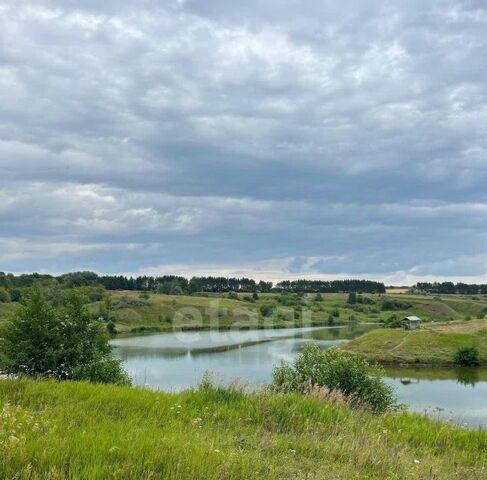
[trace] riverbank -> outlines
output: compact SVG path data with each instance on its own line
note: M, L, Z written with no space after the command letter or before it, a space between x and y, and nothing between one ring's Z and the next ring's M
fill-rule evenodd
M407 331L400 329L377 329L357 338L341 348L353 352L373 361L386 364L425 365L448 366L453 365L455 352L460 348L473 346L477 348L481 365L487 365L487 323L485 320L444 324L430 324L419 330Z
M239 391L210 388L183 392L179 394L159 393L139 389L72 383L0 380L0 448L2 452L0 478L104 479L109 478L217 479L266 478L355 479L484 478L487 465L487 432L465 430L407 413L393 413L381 416L351 410L345 406L298 395L245 394Z

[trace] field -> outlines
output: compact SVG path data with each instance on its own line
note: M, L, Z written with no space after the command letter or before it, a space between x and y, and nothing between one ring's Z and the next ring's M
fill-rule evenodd
M259 393L250 395L237 390L225 390L212 387L177 394L159 393L137 389L69 382L55 383L26 380L0 380L0 478L7 479L162 479L311 479L484 479L487 465L487 432L465 430L407 413L393 413L381 416L351 410L346 406L321 399L302 396Z
M381 329L370 332L354 340L341 348L359 354L370 360L385 363L424 364L453 365L454 354L458 348L474 346L478 348L480 356L480 360L483 365L487 365L487 320L474 320L467 322L453 322L449 324L437 324L431 323L416 331L407 331L400 329Z
M122 333L141 331L159 331L170 330L175 327L184 329L199 328L234 328L295 327L303 324L314 325L325 325L329 321L329 317L339 312L339 317L335 318L336 323L345 323L350 321L365 322L383 322L393 315L401 316L418 315L426 321L449 321L462 320L468 317L484 316L487 311L487 297L444 296L440 297L400 294L394 295L366 295L367 303L347 304L347 294L322 294L321 299L314 294L306 294L300 297L296 295L261 294L255 302L250 302L248 294L239 294L237 299L229 299L227 294L207 296L177 296L152 294L145 300L146 305L129 305L133 301L137 301L139 292L112 292L112 303L116 305L119 300L124 298L129 300L118 304L123 308L112 308L110 314L117 326L117 330ZM272 310L272 314L264 318L261 309L268 305Z

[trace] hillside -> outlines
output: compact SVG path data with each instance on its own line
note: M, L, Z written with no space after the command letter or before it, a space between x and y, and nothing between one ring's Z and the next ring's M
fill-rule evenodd
M228 294L200 296L150 294L146 300L139 299L139 292L111 292L112 302L118 308L112 308L110 314L121 333L146 329L158 331L170 330L176 326L180 328L208 328L217 326L221 328L238 327L288 327L300 326L304 322L309 322L313 325L326 325L330 316L335 316L335 323L341 323L350 321L367 322L383 322L392 316L420 315L426 321L447 321L462 320L469 316L473 317L484 316L487 311L487 297L479 296L472 297L448 296L439 297L401 294L391 295L363 295L364 303L348 304L348 294L306 294L301 296L294 294L259 294L257 301L251 301L250 294L238 294L236 299L230 299ZM269 316L265 317L262 310L267 307L270 312ZM99 304L94 304L93 308L99 308Z
M411 414L402 413L379 416L353 411L342 405L333 405L322 400L293 395L247 394L234 390L206 389L175 394L152 392L138 389L71 383L0 380L0 477L22 479L149 479L181 480L214 479L404 479L484 479L487 462L487 432L464 430Z
M413 331L407 331L400 329L380 329L372 331L343 346L343 349L359 354L367 359L383 363L434 364L449 365L453 364L454 355L458 348L474 346L478 348L481 363L487 365L487 320L478 320L474 321L445 324L429 324L419 330Z
M207 328L246 328L291 327L306 325L327 325L332 315L334 323L361 322L384 322L394 316L418 315L426 321L440 322L465 320L467 318L483 318L487 312L487 296L472 296L449 295L437 296L399 293L383 295L359 295L356 303L348 304L348 294L287 294L269 293L259 294L256 300L249 293L229 294L169 295L152 293L148 294L134 291L100 291L94 293L104 296L104 300L91 302L90 307L93 315L108 318L114 322L119 333L134 333L148 331L167 331L176 328L186 329ZM17 307L18 303L0 303L0 322Z

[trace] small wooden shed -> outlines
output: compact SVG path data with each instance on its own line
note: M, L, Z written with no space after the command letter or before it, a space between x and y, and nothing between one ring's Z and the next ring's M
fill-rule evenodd
M419 317L415 316L408 316L403 319L403 325L405 329L410 330L419 329L421 324L421 320Z

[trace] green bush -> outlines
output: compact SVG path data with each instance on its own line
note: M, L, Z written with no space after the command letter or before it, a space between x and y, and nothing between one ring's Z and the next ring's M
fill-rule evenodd
M108 333L111 335L115 335L117 332L116 326L115 324L111 319L106 325Z
M273 370L273 388L278 391L307 393L312 387L319 386L338 391L347 397L352 406L369 409L378 413L386 411L395 407L396 401L393 389L382 380L383 371L377 366L372 366L365 360L346 352L335 349L322 350L315 344L307 344L292 365L282 364Z
M479 353L478 349L473 346L471 347L462 347L457 350L454 357L454 361L456 365L463 366L476 366L480 364Z
M259 309L261 314L263 317L267 317L271 316L274 310L274 307L271 305L261 305Z
M384 299L381 306L382 311L406 310L410 308L412 304L393 299Z
M8 291L4 287L0 287L0 303L5 303L10 302L10 295Z
M402 328L404 327L404 323L403 319L399 317L395 314L393 314L385 320L385 326L388 328Z
M110 307L114 310L118 309L138 307L149 306L151 305L151 301L147 299L143 298L139 298L123 296L113 300Z

